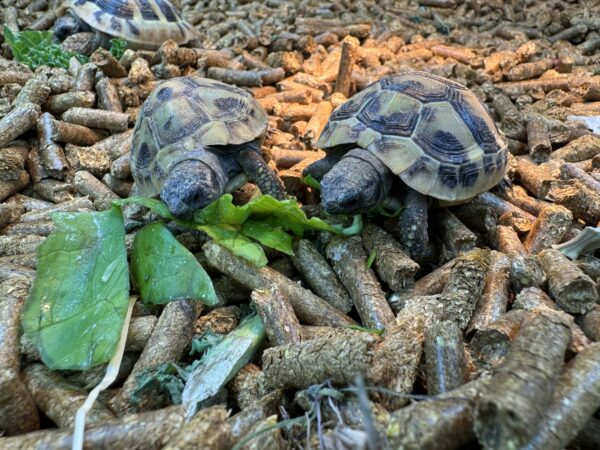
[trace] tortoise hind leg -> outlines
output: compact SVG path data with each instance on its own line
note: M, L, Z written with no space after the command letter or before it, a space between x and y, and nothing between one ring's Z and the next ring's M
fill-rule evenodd
M257 150L251 147L240 151L237 157L237 161L241 166L246 174L253 180L254 180L263 194L267 194L279 200L286 199L286 192L283 183L277 174L271 170Z

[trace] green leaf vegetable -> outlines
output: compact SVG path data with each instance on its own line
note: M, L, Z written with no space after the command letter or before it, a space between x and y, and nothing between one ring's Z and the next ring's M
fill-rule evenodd
M385 329L376 329L368 328L357 325L349 325L345 328L348 328L357 331L366 332L374 334L381 336L385 331Z
M211 330L206 330L200 337L192 339L190 354L192 356L196 354L201 354L205 352L209 349L217 345L224 337L222 334L215 333Z
M191 364L183 368L176 364L171 362L162 364L144 369L136 378L136 386L132 393L131 398L133 404L139 404L140 400L144 397L144 393L150 391L155 395L162 395L167 398L165 403L177 405L182 403L182 394L185 384L191 373L195 368L199 364L200 360L196 360Z
M84 370L108 362L116 351L128 306L129 287L123 218L119 207L113 206L110 210L91 213L56 213L51 215L57 227L38 248L38 265L35 279L22 313L22 324L25 335L38 349L44 363L49 369Z
M320 190L320 182L314 178L314 177L309 174L310 175L306 175L303 179L304 184L305 184L314 189Z
M67 69L69 65L70 58L75 57L82 63L89 61L86 56L62 49L60 45L52 42L52 32L48 31L22 31L14 34L5 24L3 30L4 37L12 52L15 59L28 65L31 69L35 69L40 66L45 65L52 67L61 67Z
M248 316L231 332L207 350L189 375L182 394L182 402L186 410L186 416L191 417L196 413L197 409L209 404L235 375L249 362L264 340L265 332L263 323L259 316L253 314Z
M111 44L110 50L109 50L113 57L117 58L115 59L120 59L122 56L127 47L127 43L128 42L123 39L119 38L114 38L109 41Z
M347 230L342 230L316 218L309 219L293 200L279 201L269 196L261 196L242 206L233 205L231 195L227 194L197 213L194 222L175 218L160 200L144 198L130 198L116 201L109 211L88 213L58 213L52 216L57 226L38 250L38 271L23 313L22 321L25 334L37 348L45 364L51 369L84 370L108 362L115 352L126 315L129 291L124 221L119 205L135 203L148 207L156 214L190 228L204 231L218 243L259 266L267 264L267 259L259 243L292 255L292 236L302 236L306 230L320 230L346 234ZM132 251L131 270L144 302L161 304L180 298L196 298L208 305L216 305L217 298L210 278L189 251L179 244L161 221L145 226L136 236Z
M316 230L327 231L339 234L346 231L329 224L315 217L309 219L294 200L277 200L268 195L263 195L241 206L233 205L231 194L226 194L206 207L197 211L193 221L179 219L174 217L160 200L135 197L116 201L117 204L140 204L151 209L154 213L185 226L205 232L218 243L235 254L248 260L259 267L266 265L268 261L262 249L256 241L268 247L276 249L289 255L293 255L292 244L293 236L302 236L306 230ZM352 234L357 230L352 229Z
M131 271L144 303L163 304L179 299L198 299L208 306L213 306L217 304L218 300L210 278L194 256L184 246L180 244L162 222L155 222L145 226L136 234L133 244L131 260Z
M370 253L366 262L365 267L368 269L370 269L376 257L377 253L375 249L372 249Z

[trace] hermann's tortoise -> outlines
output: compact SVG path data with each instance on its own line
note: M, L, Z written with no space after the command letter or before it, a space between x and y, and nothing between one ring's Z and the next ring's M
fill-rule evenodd
M268 125L268 115L247 91L214 80L192 77L173 78L159 85L145 101L135 126L131 156L131 168L138 194L146 196L159 195L174 215L184 216L220 197L225 191L228 182L242 171L255 180L262 192L283 200L285 193L282 182L263 160L260 151Z
M61 40L70 35L78 32L94 30L102 37L101 46L107 46L109 39L114 37L125 39L128 43L129 47L135 49L156 49L166 40L172 39L179 44L186 44L195 38L195 33L191 25L182 18L177 10L169 0L66 0L57 11L57 15L62 16L56 22L53 29L56 37Z
M421 193L442 200L445 204L461 203L492 187L503 178L507 161L507 143L483 105L470 90L458 83L423 72L409 72L386 77L370 85L334 110L317 143L327 154L325 158L310 165L305 171L318 179L322 177L321 188L322 203L326 211L333 213L352 213L365 212L380 204L389 193L395 174L410 187Z

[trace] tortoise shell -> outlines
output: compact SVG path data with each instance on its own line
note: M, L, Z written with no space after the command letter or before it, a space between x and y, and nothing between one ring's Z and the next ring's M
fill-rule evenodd
M67 0L62 5L62 10L69 10L91 27L96 30L114 37L122 38L128 41L131 47L146 49L156 49L166 40L171 39L180 44L184 44L195 38L195 32L191 25L182 18L177 10L169 0Z
M458 202L466 200L494 186L503 178L507 159L507 143L503 135L496 127L486 108L468 88L456 82L423 72L409 72L386 77L370 85L334 110L317 143L318 147L325 150L344 145L356 145L373 153L395 174L399 176L407 185L421 193L449 202Z
M131 154L131 168L140 195L154 196L159 193L171 168L182 161L191 160L199 160L212 165L215 161L207 161L206 147L211 146L212 150L226 155L237 150L236 146L254 141L263 142L268 124L268 115L248 91L214 80L191 76L170 79L160 84L145 101L138 117L134 130L133 144Z

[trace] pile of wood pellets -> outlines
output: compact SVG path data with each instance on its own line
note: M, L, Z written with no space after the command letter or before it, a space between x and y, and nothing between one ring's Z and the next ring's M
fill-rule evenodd
M85 372L50 371L41 363L37 350L21 337L20 312L36 273L36 249L53 230L53 211L105 211L114 199L130 196L133 184L129 157L134 123L145 99L165 78L198 75L249 89L269 114L270 126L262 152L309 215L321 215L318 191L303 183L302 169L325 154L314 145L332 110L374 81L391 74L420 69L467 85L487 106L509 142L508 180L462 205L445 208L419 202L408 192L400 194L403 210L395 217L366 217L362 235L345 238L321 232L296 242L293 258L268 249L270 266L258 269L198 233L182 232L176 236L209 271L223 305L208 310L183 299L156 310L136 304L117 381L101 395L88 417L84 448L138 449L228 449L241 442L244 449L396 449L587 449L600 448L600 342L600 257L590 253L572 260L553 247L600 223L600 130L600 27L600 1L407 0L393 1L181 0L181 13L199 32L202 48L185 48L167 40L157 51L127 50L118 61L104 48L94 51L85 65L73 57L68 70L42 66L34 71L12 59L9 47L2 43L0 61L0 419L0 449L69 449L76 410L103 376L104 366ZM139 373L166 362L188 364L191 338L208 330L225 335L238 326L241 306L251 302L264 322L267 338L259 353L223 389L217 401L187 421L181 406L148 397L132 401ZM14 31L51 29L58 0L0 0L3 23ZM239 204L252 196L256 187L248 184L234 194ZM422 223L423 208L428 209L428 222ZM316 419L303 420L317 409ZM135 229L126 236L130 245Z

